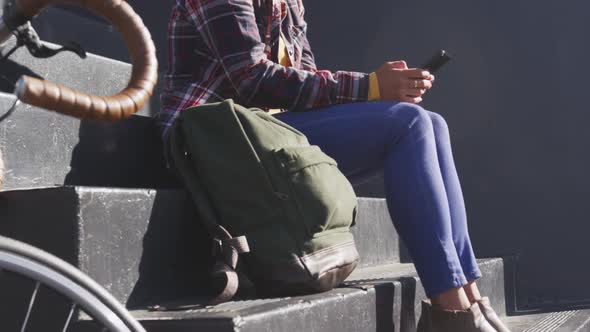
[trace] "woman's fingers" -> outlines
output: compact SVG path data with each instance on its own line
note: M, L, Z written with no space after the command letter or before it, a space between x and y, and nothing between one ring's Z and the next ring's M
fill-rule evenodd
M427 90L425 89L407 89L405 94L408 96L415 97L421 97L424 95Z
M414 68L415 69L409 69L404 71L405 76L407 79L407 87L416 89L418 88L423 89L428 89L432 88L433 76L429 72L422 69L418 69Z
M402 97L401 101L404 102L413 103L417 104L421 102L422 100L422 98L420 97L404 96L406 97Z
M427 80L429 79L431 75L428 71L421 69L415 68L411 68L413 69L408 69L404 71L404 73L408 78L413 79L422 79Z
M426 70L416 68L408 69L405 61L393 61L385 63L375 71L379 84L380 96L382 100L403 101L413 103L418 103L422 101L422 97L428 89L432 88L434 77Z
M432 88L432 83L430 80L412 79L408 79L406 83L407 87L413 89L428 89Z

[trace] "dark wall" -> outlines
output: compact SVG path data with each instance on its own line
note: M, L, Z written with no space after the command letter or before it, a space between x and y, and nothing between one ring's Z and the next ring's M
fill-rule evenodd
M314 1L306 0L310 39L320 68L371 71L387 60L406 59L411 66L419 64L439 48L445 48L455 55L455 60L437 75L436 87L427 96L424 106L445 116L451 128L457 165L463 185L473 239L478 256L520 254L517 279L519 307L580 302L590 303L590 287L584 286L590 278L590 252L586 247L590 226L588 220L590 192L590 158L588 152L590 111L586 105L588 66L584 65L590 54L587 33L590 29L590 2L580 0L567 2L530 0L492 1L403 1L367 0ZM103 29L104 33L85 38L83 24L74 29L47 16L38 21L55 28L41 33L48 39L58 41L65 37L83 40L89 49L103 55L124 58L113 34L105 23L88 21L86 28L93 31ZM165 28L171 2L131 1L141 12L152 29L163 61L165 56Z
M590 287L585 286L590 278L588 241L590 205L590 156L588 152L590 133L587 129L590 119L585 78L590 74L590 68L584 64L590 57L588 40L590 3L586 1L567 2L522 0L504 1L398 1L366 0L362 1L306 1L310 39L320 66L332 69L374 70L386 59L405 59L412 65L418 65L438 48L446 48L455 55L455 60L437 75L436 88L429 93L423 106L446 116L451 129L455 156L464 190L473 241L479 256L520 254L517 281L519 307L590 301Z

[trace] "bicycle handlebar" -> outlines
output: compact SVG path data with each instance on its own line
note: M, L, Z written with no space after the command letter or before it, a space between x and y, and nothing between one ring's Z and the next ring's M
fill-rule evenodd
M128 117L139 110L149 98L152 93L157 80L158 65L155 53L155 47L150 34L141 19L125 1L121 0L15 0L13 9L4 13L4 17L0 21L0 37L6 34L6 30L16 28L12 22L24 23L34 17L49 5L60 4L76 5L88 9L110 21L121 34L128 47L133 67L131 77L127 87L116 95L104 97L88 94L47 81L27 76L21 77L17 83L15 92L19 99L28 104L79 118L109 121L115 121ZM5 40L0 39L0 45Z

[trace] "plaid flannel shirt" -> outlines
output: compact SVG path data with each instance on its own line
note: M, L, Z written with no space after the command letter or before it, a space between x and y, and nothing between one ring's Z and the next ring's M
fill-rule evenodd
M231 98L241 105L265 109L277 108L295 111L302 111L334 104L364 101L368 98L369 77L366 73L342 71L333 72L317 69L306 34L307 25L304 19L304 8L302 0L286 0L283 8L280 0L176 0L169 24L169 61L164 90L161 96L162 108L157 117L164 135L182 110L200 104L220 101ZM278 63L278 41L282 34L292 67L285 67Z

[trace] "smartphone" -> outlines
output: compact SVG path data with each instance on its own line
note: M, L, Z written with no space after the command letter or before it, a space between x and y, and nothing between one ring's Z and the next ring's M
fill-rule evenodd
M439 70L439 69L449 61L451 60L451 56L444 50L438 50L433 56L433 57L420 67L419 68L427 70L432 74Z

